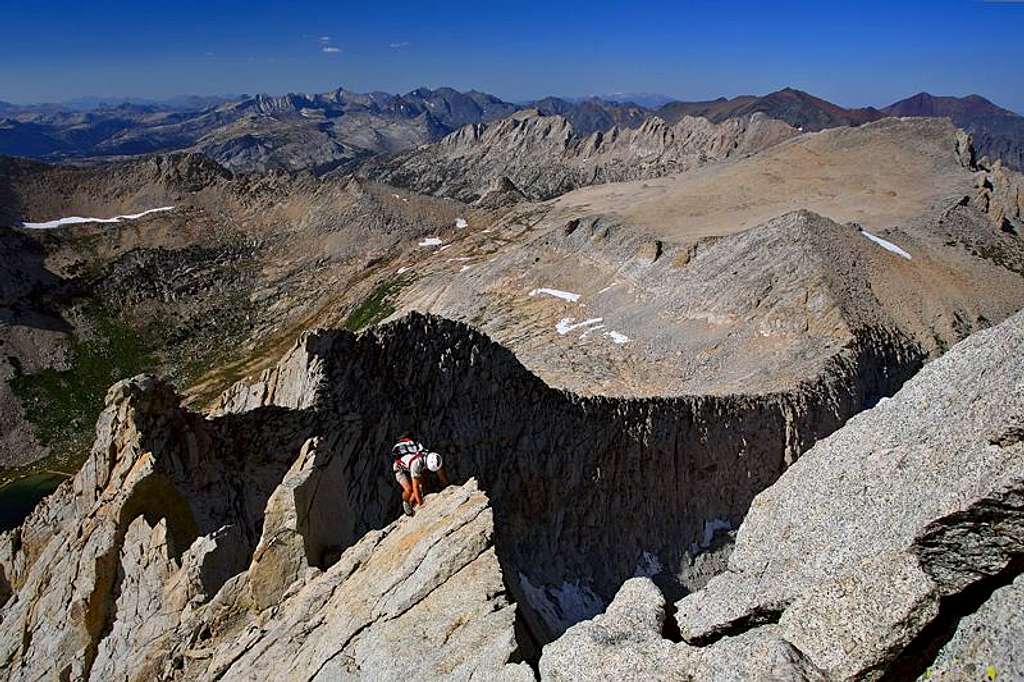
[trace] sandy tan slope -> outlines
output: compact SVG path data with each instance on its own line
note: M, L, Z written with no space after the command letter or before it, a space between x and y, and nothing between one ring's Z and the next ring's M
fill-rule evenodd
M973 191L973 172L956 162L955 128L945 119L888 119L856 128L840 128L806 134L751 157L713 166L699 172L652 180L591 187L562 196L553 203L556 211L571 217L581 213L611 215L664 238L681 239L733 233L761 223L791 210L808 209L840 222L855 221L873 228L892 227Z

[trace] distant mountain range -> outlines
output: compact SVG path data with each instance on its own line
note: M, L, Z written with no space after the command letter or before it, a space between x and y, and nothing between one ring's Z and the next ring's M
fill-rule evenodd
M999 107L988 100L977 95L970 95L962 98L943 96L934 96L924 91L882 109L883 114L891 116L930 117L947 117L965 120L988 116L1017 116L1014 112Z
M760 112L805 131L813 131L842 126L857 125L887 117L947 117L971 134L979 154L1001 160L1008 166L1019 170L1024 168L1024 117L998 106L978 95L962 97L941 97L920 93L880 109L872 107L848 109L796 89L786 88L763 96L741 96L730 99L723 98L702 102L671 102L656 110L656 114L671 124L686 115L703 117L716 122Z
M396 153L434 142L463 126L500 119L526 108L567 119L578 137L608 130L638 128L655 115L672 126L686 116L702 117L716 123L762 113L805 132L861 124L889 116L945 116L972 134L978 152L1018 170L1024 168L1024 118L977 95L938 98L923 92L883 108L845 108L797 89L787 88L761 96L748 95L697 102L665 101L664 95L619 93L581 99L550 97L526 103L512 103L479 91L461 92L445 87L436 89L420 88L404 94L354 92L341 88L323 93L221 97L186 96L163 101L82 99L60 104L18 105L0 102L0 153L56 161L90 161L181 150L202 152L234 171L248 172L272 169L325 171L354 168L370 157Z
M847 109L799 90L786 88L763 96L740 96L730 99L723 98L701 102L672 102L658 109L656 113L670 123L674 123L685 115L705 117L714 122L720 122L732 118L745 117L755 113L762 113L806 131L815 131L833 127L859 125L885 116L875 108Z
M246 98L249 95L180 95L162 99L127 97L105 97L87 96L56 102L29 104L16 104L0 100L0 113L7 115L13 112L39 112L46 111L57 112L61 111L68 112L75 111L80 112L111 109L127 106L145 108L155 111L159 110L176 111L200 111L228 102Z
M676 101L676 98L658 93L636 92L613 92L615 93L599 94L581 98L565 98L571 101L582 101L590 99L596 99L611 103L624 104L633 104L652 109L662 106L671 102Z
M359 161L370 155L399 151L435 140L466 124L497 119L519 110L519 106L480 92L461 93L448 88L414 90L401 96L378 92L356 93L341 88L321 94L256 95L223 102L199 111L187 111L166 105L124 103L113 107L82 111L50 105L12 107L0 112L0 153L51 160L100 159L188 149L204 153L234 171L261 171L274 168L322 172Z
M625 128L636 128L651 116L651 110L631 102L622 103L600 99L595 97L581 100L568 100L555 97L547 97L530 103L531 107L546 115L558 115L567 119L572 125L577 135L585 136L595 132L605 131L614 127Z

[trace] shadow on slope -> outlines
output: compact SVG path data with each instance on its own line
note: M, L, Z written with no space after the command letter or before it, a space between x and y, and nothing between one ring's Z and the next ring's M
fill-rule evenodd
M838 358L820 380L791 393L743 396L640 399L584 398L552 388L524 368L511 352L464 325L435 317L415 314L358 336L337 330L308 334L282 363L251 386L240 385L224 400L227 410L242 410L260 403L286 404L302 391L312 403L312 434L320 437L337 489L313 502L335 518L332 544L345 549L371 529L381 528L401 513L397 490L390 472L390 447L399 434L408 433L444 454L455 483L476 476L491 500L495 515L495 543L507 583L535 640L545 643L574 623L600 612L624 580L636 574L660 574L680 593L692 557L711 543L716 529L738 526L755 494L771 484L800 453L882 395L890 395L920 366L921 356L897 337L864 338Z
M339 330L307 333L273 370L251 383L236 385L224 398L220 416L208 417L186 410L170 385L145 376L118 383L109 391L90 459L70 484L65 484L9 536L14 553L2 562L12 619L53 618L65 605L45 599L53 576L93 575L82 604L83 621L62 626L82 639L85 672L123 645L118 628L133 627L132 577L124 575L122 555L161 525L167 561L195 571L198 604L218 597L232 578L261 563L256 548L277 544L280 531L303 536L296 550L311 567L327 568L369 531L383 528L401 515L398 491L390 470L390 446L405 431L444 454L456 484L475 476L491 502L494 521L493 543L507 591L517 603L517 634L522 660L535 660L541 647L573 624L602 611L624 581L636 574L655 575L671 594L694 584L692 557L714 542L716 530L738 526L755 495L768 486L808 447L879 396L891 393L920 366L921 355L898 336L863 335L836 357L820 379L788 393L659 399L586 398L553 389L523 367L511 352L461 323L416 313L359 335ZM297 465L310 475L292 521L278 519L291 491L287 478ZM26 670L43 665L44 648L18 643ZM300 455L315 442L316 458Z
M67 281L49 270L46 265L46 250L39 242L27 235L12 229L0 226L0 251L3 261L0 265L0 323L7 325L18 325L50 331L70 332L73 328L62 316L52 301L53 296L67 285ZM5 201L0 196L0 205Z

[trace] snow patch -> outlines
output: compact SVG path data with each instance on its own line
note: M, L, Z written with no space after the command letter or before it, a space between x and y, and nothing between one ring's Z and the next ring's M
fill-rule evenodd
M396 274L402 274L413 269L410 267L404 266L397 269Z
M419 242L419 246L424 247L428 247L439 246L443 244L443 240L437 237L428 237L423 240Z
M618 345L622 345L630 341L629 337L623 334L613 330L608 332L603 335L607 337L613 342Z
M641 556L634 570L633 577L653 577L663 572L663 567L657 556L645 550Z
M460 268L459 272L461 273L471 269L472 266L468 265L464 265Z
M538 587L534 586L524 574L519 573L519 580L526 600L548 627L551 632L560 633L576 623L590 619L604 611L606 605L588 586L582 585L578 579L573 583L563 582L561 586L542 585Z
M911 254L893 243L879 237L865 230L860 231L865 237L883 248L908 260L912 259Z
M597 295L603 294L619 284L619 282L613 282L612 284L603 288L597 292Z
M575 329L581 328L585 328L603 321L603 318L592 318L576 323L574 317L568 317L566 318L562 318L556 325L556 331L563 336Z
M700 550L710 547L717 532L724 530L731 530L732 526L727 520L719 518L713 518L704 522L703 531L703 536L700 543L692 543L690 547L690 553L694 555L698 554Z
M531 297L541 294L550 296L571 302L578 302L580 298L580 295L575 293L549 288L538 288L530 291L528 295Z
M147 210L140 213L115 216L111 218L71 217L61 218L56 220L34 223L22 223L20 226L26 229L52 229L67 225L89 223L118 223L124 220L134 220L153 213L164 212L173 210L175 206L166 206Z
M468 227L468 222L463 218L460 217L455 219L455 227L459 229L463 229Z

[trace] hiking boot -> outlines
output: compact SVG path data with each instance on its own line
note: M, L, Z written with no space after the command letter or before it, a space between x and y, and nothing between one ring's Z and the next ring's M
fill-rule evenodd
M410 502L403 500L403 509L405 514L410 517L414 516L415 512L413 507Z

